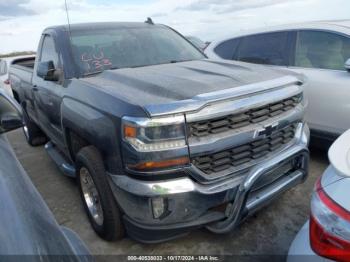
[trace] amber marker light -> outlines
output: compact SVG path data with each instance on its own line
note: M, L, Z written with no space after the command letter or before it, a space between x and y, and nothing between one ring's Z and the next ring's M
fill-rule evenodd
M124 127L124 137L127 138L127 137L131 138L135 138L137 134L137 129L135 127L126 125Z
M173 159L161 161L154 161L139 163L134 165L130 165L129 167L135 170L149 170L166 168L171 167L180 166L189 164L189 158L187 157L183 157L181 158Z

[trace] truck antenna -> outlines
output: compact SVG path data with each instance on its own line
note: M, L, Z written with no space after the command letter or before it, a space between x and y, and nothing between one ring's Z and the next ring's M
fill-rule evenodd
M67 19L68 25L68 30L70 41L71 39L71 28L70 23L69 12L67 2L67 0L65 0L65 7Z
M154 25L154 22L153 21L149 16L145 22L146 23L152 25Z

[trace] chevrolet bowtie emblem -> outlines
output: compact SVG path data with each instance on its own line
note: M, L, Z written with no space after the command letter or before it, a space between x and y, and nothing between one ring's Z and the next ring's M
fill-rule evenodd
M262 136L266 136L264 137L270 136L273 132L277 130L278 128L279 123L275 123L271 125L267 125L263 127L264 128L257 131L257 135L256 135L257 137Z

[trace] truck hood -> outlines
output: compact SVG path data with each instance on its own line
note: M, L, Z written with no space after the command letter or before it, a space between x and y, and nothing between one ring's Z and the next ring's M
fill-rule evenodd
M107 70L100 74L95 76L82 79L84 81L94 85L106 92L132 103L142 106L151 116L192 111L197 110L202 107L211 102L249 94L255 92L259 92L273 88L277 88L288 85L294 85L300 83L300 79L295 74L285 70L278 70L267 67L245 63L226 61L206 60L191 61L134 68L130 68L111 70Z

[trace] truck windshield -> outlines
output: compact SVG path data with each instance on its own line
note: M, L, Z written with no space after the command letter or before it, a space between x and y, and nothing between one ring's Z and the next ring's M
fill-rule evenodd
M100 29L96 30L92 29L84 30L73 32L71 36L73 56L83 75L87 75L104 71L110 69L115 69L131 67L137 67L177 62L204 59L205 56L175 32L165 27L156 26L148 27L110 29Z

